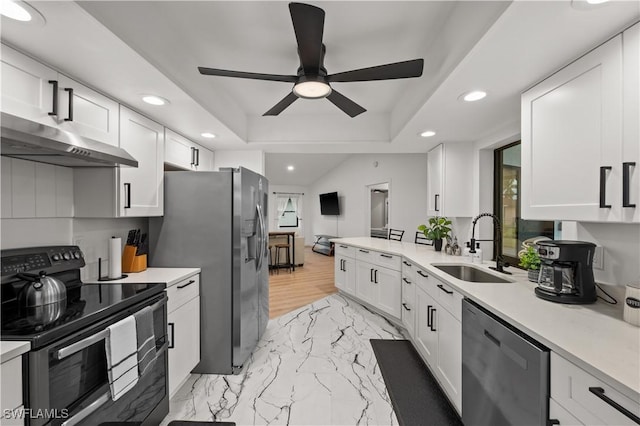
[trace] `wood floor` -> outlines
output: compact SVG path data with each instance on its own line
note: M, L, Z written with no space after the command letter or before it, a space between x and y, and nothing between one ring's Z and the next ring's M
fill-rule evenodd
M304 266L296 268L295 272L290 273L284 269L270 275L269 288L270 318L274 318L337 292L334 282L334 257L325 256L311 251L311 247L305 247L305 257Z

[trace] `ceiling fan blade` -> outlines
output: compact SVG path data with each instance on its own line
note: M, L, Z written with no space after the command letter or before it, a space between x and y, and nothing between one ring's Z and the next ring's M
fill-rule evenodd
M204 67L198 67L199 72L204 75L220 76L242 78L272 81L289 82L295 83L299 77L291 75L264 74L248 72L224 70Z
M321 66L322 43L325 13L323 9L311 5L300 3L290 3L289 7L293 25L298 45L298 52L301 64L304 70L305 74L317 74Z
M420 77L423 71L424 59L416 59L412 60L387 64L339 73L326 76L328 82L346 82L367 81L397 79Z
M364 108L335 90L332 89L332 92L326 98L336 106L347 114L352 118L366 111Z
M263 116L275 116L279 115L282 111L292 104L292 103L299 98L292 92L291 92L286 96L272 108L263 114Z

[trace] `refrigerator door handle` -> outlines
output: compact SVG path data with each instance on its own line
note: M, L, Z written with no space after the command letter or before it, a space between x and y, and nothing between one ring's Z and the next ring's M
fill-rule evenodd
M259 247L256 248L256 256L258 257L256 265L256 269L260 270L262 266L263 258L266 252L266 242L265 235L266 233L264 219L261 206L257 203L256 208L257 214L260 227L260 233L261 233L258 245Z

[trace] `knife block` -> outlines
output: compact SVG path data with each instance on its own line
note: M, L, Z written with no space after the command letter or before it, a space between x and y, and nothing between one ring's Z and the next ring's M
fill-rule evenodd
M136 246L126 245L123 252L122 261L122 272L134 273L135 272L141 272L147 269L147 254L136 255Z

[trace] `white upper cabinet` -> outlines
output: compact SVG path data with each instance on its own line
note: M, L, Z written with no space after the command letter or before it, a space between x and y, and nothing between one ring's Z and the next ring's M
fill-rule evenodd
M60 128L85 137L107 143L114 146L119 146L119 107L118 103L79 83L63 75L59 75L58 89L59 111L58 121Z
M56 85L52 82L57 82L58 73L54 70L2 44L0 59L1 67L0 71L1 75L1 111L55 127L57 118L57 105L53 105L53 95L56 91Z
M161 216L163 212L163 181L164 173L163 169L164 153L164 130L163 126L122 106L120 112L121 129L120 146L138 160L139 164L137 168L120 166L120 180L119 191L120 195L119 212L121 217L134 216Z
M624 77L623 84L623 146L622 150L623 174L623 197L622 220L626 222L633 222L640 223L640 115L640 22L623 33L623 73ZM629 185L626 192L625 185ZM626 197L625 192L629 193Z
M523 94L522 99L522 217L526 219L547 220L569 220L603 222L640 222L637 208L630 205L640 203L637 165L639 148L638 127L638 25L624 33L615 37L559 71Z
M472 217L472 191L473 149L471 144L463 143L448 143L438 145L427 153L427 174L428 178L427 187L427 197L428 203L427 212L428 216Z
M120 106L120 146L138 160L138 168L123 166L112 168L79 168L74 170L75 217L136 217L159 216L163 215L163 197L164 127L157 123L122 106Z
M2 111L34 121L63 129L82 136L112 145L118 146L119 119L118 103L91 89L20 53L2 44L1 75Z
M213 171L213 152L183 137L167 128L165 128L165 164L178 169L198 171Z

